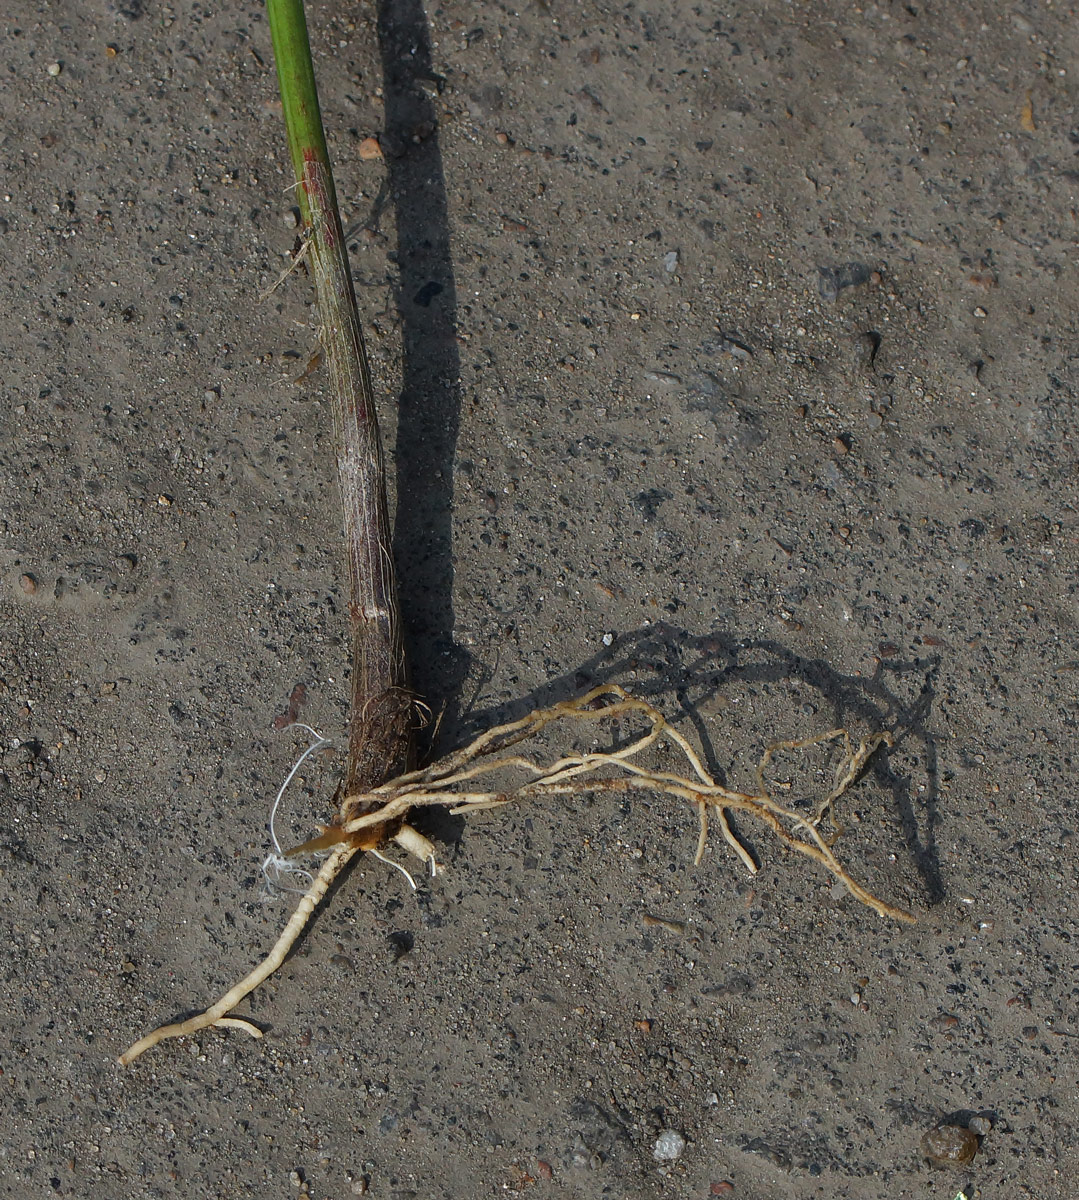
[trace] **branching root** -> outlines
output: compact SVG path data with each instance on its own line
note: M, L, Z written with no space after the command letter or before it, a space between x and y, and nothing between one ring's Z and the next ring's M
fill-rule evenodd
M513 803L548 800L570 794L642 791L658 793L687 802L698 814L699 834L695 863L701 861L707 845L710 817L715 819L726 842L752 874L758 870L752 856L730 827L728 813L737 812L764 824L781 843L824 867L858 900L886 918L911 924L916 918L873 895L846 871L831 848L840 832L834 810L836 801L857 781L876 748L895 744L890 733L877 733L855 744L844 728L803 739L776 743L765 750L756 772L757 792L741 793L718 784L707 772L697 751L655 708L613 684L604 684L575 699L537 710L520 719L489 729L464 748L422 769L403 774L366 793L344 797L339 822L289 855L316 849L332 849L267 958L202 1014L155 1030L131 1046L119 1059L126 1066L157 1043L216 1025L238 1026L257 1037L262 1033L252 1023L225 1015L281 965L331 884L379 826L392 832L392 841L437 871L434 845L404 822L410 810L438 805L464 817ZM777 753L837 741L844 749L829 791L812 812L798 812L779 803L770 792L765 774ZM546 763L513 750L558 721L633 723L640 730L614 750L569 753ZM651 769L638 761L645 752L663 742L681 754L689 768L689 775ZM835 831L829 839L818 828L827 816Z
M277 969L299 937L315 909L334 880L358 850L348 843L335 848L322 864L311 885L302 898L271 951L251 973L231 988L213 1005L203 1013L178 1023L161 1026L132 1045L119 1059L122 1065L128 1065L143 1053L164 1040L188 1035L214 1025L238 1025L255 1036L262 1037L261 1031L250 1022L226 1016L234 1007Z

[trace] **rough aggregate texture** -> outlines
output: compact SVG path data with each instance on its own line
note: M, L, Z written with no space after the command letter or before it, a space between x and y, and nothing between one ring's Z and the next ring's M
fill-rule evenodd
M269 1030L261 1042L224 1030L162 1047L124 1073L114 1058L140 1032L209 1003L273 942L290 902L261 898L268 803L302 738L273 728L304 684L303 720L340 733L348 690L345 568L310 281L297 271L265 300L297 240L267 24L257 3L26 0L0 20L5 109L0 142L0 881L6 940L0 963L0 1196L121 1197L312 1197L655 1196L851 1200L935 1196L1067 1198L1078 1171L1075 788L1077 522L1076 13L1071 4L564 4L310 4L316 60L395 483L398 560L416 688L443 715L440 745L610 677L678 716L723 777L746 784L765 744L842 725L897 734L845 803L842 854L869 887L920 916L913 929L884 925L816 871L745 829L763 869L751 880L718 840L693 870L694 815L647 802L576 802L436 825L448 870L416 893L380 863L360 863L285 967L242 1010ZM330 814L338 762L306 770L284 822L298 841ZM921 1137L942 1124L980 1129L978 1156L959 1170L925 1162ZM779 763L795 798L818 791L828 764L814 758ZM664 1130L686 1139L676 1160L652 1155Z

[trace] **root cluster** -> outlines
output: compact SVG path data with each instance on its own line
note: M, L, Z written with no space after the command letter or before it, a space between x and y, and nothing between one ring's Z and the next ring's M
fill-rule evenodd
M655 707L612 684L604 684L578 698L536 710L521 719L491 728L462 749L424 768L403 774L365 793L345 796L337 823L291 853L331 850L270 953L254 970L203 1013L185 1021L158 1028L131 1046L119 1059L125 1066L162 1040L186 1035L212 1025L237 1026L258 1037L262 1033L255 1024L227 1014L282 963L332 883L358 851L370 850L373 830L392 831L390 839L436 868L433 844L405 823L410 810L438 805L462 817L514 803L545 801L568 794L647 792L669 796L693 806L700 824L696 863L703 857L712 821L747 869L755 873L758 865L729 825L728 814L735 811L763 824L780 842L824 867L857 899L885 918L913 923L913 916L873 895L847 872L832 849L839 830L833 805L856 781L877 747L895 744L890 733L877 733L854 744L846 729L836 729L808 738L777 743L765 750L756 772L757 791L745 794L720 785L710 776L696 750ZM840 742L843 752L830 789L811 812L798 812L777 802L766 783L765 772L776 753L828 742ZM546 763L523 752L523 745L554 723L629 722L641 729L616 750L569 753ZM688 775L651 769L639 762L646 751L664 743L678 752L688 766ZM835 829L827 838L820 828L827 817Z

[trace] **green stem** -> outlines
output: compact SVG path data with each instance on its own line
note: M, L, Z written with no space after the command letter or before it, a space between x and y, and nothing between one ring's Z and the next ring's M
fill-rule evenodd
M316 287L326 364L330 374L332 409L351 586L350 609L353 661L349 751L344 795L365 791L406 768L410 747L410 706L398 612L382 454L368 366L319 105L302 0L266 0L290 150L307 240L307 258Z
M302 0L267 0L267 7L290 153L297 181L302 184L305 164L312 156L320 161L331 176L330 190L333 208L336 212L336 199L333 189L329 157L321 115ZM306 195L301 185L299 193L301 211L306 224L312 224Z

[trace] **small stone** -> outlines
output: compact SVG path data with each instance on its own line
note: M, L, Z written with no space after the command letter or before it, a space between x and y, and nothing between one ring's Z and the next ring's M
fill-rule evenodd
M370 136L362 140L358 148L359 158L364 161L378 160L384 158L382 148L379 141L376 137Z
M759 1155L767 1161L784 1172L792 1170L792 1160L786 1152L774 1146L763 1138L755 1137L742 1148L747 1152Z
M283 222L286 228L294 230L299 227L301 219L301 215L298 208L292 207L285 212L283 216Z
M55 61L47 65L46 69L49 76L54 77L58 77L61 73L63 68L61 62Z
M973 311L973 315L978 318L984 318L988 315L987 310L980 306L977 306Z
M971 1129L953 1125L943 1125L924 1134L922 1140L922 1149L927 1157L937 1163L963 1166L969 1164L975 1156L979 1147L978 1137Z
M843 289L862 285L870 280L871 270L866 264L855 262L834 266L826 265L817 267L819 278L818 282L821 298L833 303Z
M608 647L612 645L614 640L614 635L611 633L604 633L602 636L601 641L604 646Z
M976 1116L970 1119L968 1123L968 1128L976 1134L980 1138L987 1136L992 1129L992 1122L988 1117Z
M38 584L36 578L31 574L25 573L20 576L19 581L20 588L26 595L34 595L38 589Z
M866 374L873 367L881 342L881 335L873 331L866 331L854 338L852 347L854 363L857 369Z
M14 755L16 763L26 766L34 763L38 757L39 745L35 742L29 741L21 744L15 748Z
M682 1134L672 1130L663 1130L657 1138L653 1147L653 1157L658 1162L673 1162L682 1156L686 1147L686 1141Z
M170 507L173 502L172 498L166 494L160 494L157 498L157 504L161 507Z
M665 273L674 273L677 269L679 262L679 253L676 249L665 253L663 261Z

